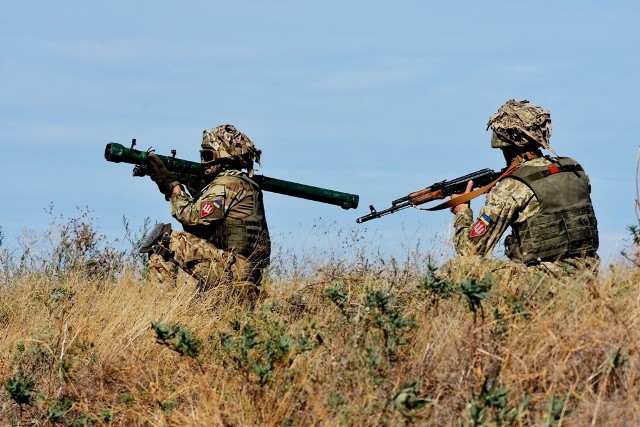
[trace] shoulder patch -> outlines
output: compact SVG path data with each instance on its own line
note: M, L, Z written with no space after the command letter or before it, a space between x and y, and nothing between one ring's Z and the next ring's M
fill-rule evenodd
M485 234L487 230L487 227L491 222L490 218L486 214L482 214L470 228L470 237L473 238L481 236Z
M213 213L215 209L222 207L222 202L218 199L217 199L212 202L207 201L201 204L201 211L200 213L202 219L203 218L208 216Z

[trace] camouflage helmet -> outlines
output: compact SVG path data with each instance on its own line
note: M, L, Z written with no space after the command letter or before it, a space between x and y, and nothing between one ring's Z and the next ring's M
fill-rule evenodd
M536 105L531 104L526 100L518 101L511 99L499 108L498 111L491 116L487 124L487 131L490 127L493 131L491 142L491 147L496 148L502 148L514 145L519 147L523 147L531 145L544 147L546 149L550 149L549 142L552 130L550 115L548 111Z
M219 159L229 159L239 164L241 168L246 168L252 175L254 162L260 164L261 150L257 149L251 140L243 133L239 131L231 124L226 124L215 127L208 131L203 131L203 137L201 145L201 156L203 152L211 152L214 154L202 163L206 164L215 162Z

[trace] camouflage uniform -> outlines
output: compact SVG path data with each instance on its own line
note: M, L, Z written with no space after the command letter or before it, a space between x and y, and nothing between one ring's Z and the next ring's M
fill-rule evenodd
M508 227L522 224L540 213L540 203L531 188L518 179L506 177L497 184L487 196L485 205L481 209L476 219L471 208L464 209L455 215L454 224L454 244L457 254L461 256L473 256L477 255L483 257L491 253ZM543 260L531 264L530 268L560 276L573 273L597 265L597 258L594 252L588 256L576 256L554 261ZM545 157L541 157L524 162L521 168L526 168L534 166L552 166L556 163ZM506 267L496 263L494 268L501 268Z
M571 230L565 234L552 256L541 258L528 258L519 253L522 243L522 230L546 213L541 202L532 188L531 184L520 178L539 171L551 170L556 174L560 159L540 156L529 160L523 160L515 174L502 179L490 192L476 219L470 206L459 210L454 217L454 245L457 253L461 258L453 259L442 268L441 275L461 277L463 270L469 270L469 260L483 258L491 253L508 227L512 227L512 233L505 241L505 254L513 261L491 260L485 263L484 272L503 272L510 276L516 271L523 273L549 273L556 277L564 277L574 275L580 272L597 270L599 262L596 252L598 243L596 222L587 189L577 202L589 212L588 220L581 217L576 220L581 233L578 238L571 236ZM507 149L518 145L522 154L528 147L539 152L537 144L549 149L548 142L551 132L550 120L547 111L538 108L536 120L531 120L533 126L526 131L526 137L514 130L520 122L507 129L495 120L518 118L509 108L528 107L525 102L508 101L490 120L489 125L494 127L491 147ZM562 205L562 198L569 199L569 188L557 187L552 185L547 191L541 193ZM562 162L573 164L581 173L578 184L584 188L589 187L588 178L576 162L570 159ZM576 218L576 210L560 207L562 221L569 222ZM546 246L555 236L549 235L534 242L534 246ZM573 243L572 239L585 250L568 250ZM550 173L540 177L540 181L546 180ZM539 236L540 225L533 232ZM535 241L528 234L529 241Z
M175 282L179 268L185 271L195 278L202 289L207 289L221 283L231 283L235 286L251 286L259 284L263 271L269 265L270 243L261 190L245 173L237 169L223 167L216 171L214 180L200 192L200 196L196 199L183 192L171 195L170 200L172 216L183 225L184 231L172 231L167 249L172 256L168 260L157 254L150 255L150 270L160 282ZM211 133L215 131L219 134L238 133L235 128L226 125L205 133L205 139L211 137ZM233 153L232 149L226 146L226 151ZM203 148L210 145L203 142Z

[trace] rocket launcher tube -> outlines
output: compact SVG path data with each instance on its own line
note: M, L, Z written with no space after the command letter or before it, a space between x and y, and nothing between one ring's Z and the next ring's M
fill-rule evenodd
M357 208L359 201L359 195L346 193L274 178L262 175L256 175L250 178L259 185L262 190L323 203L339 206L345 209ZM205 181L204 167L199 163L181 159L170 156L158 155L167 168L178 175L178 177L191 182L181 182L189 188L199 187ZM105 148L104 156L107 161L118 163L127 163L147 167L147 152L125 147L121 144L115 143L108 143Z

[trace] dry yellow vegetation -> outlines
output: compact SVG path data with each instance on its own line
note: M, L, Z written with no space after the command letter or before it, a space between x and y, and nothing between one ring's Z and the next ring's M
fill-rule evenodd
M66 425L71 426L384 426L640 426L640 355L640 271L636 264L639 232L632 230L631 256L595 279L577 278L562 281L542 276L468 278L463 274L453 282L434 276L433 256L416 247L402 260L367 254L369 242L358 233L346 233L337 250L301 257L279 247L274 252L270 274L258 298L248 302L238 290L223 286L201 293L181 278L177 286L161 285L145 278L144 269L134 256L114 249L96 232L86 212L78 218L53 222L52 232L24 238L23 250L0 250L0 426Z
M640 424L640 378L638 348L640 337L640 272L629 266L612 269L594 282L540 280L518 283L491 281L447 283L433 279L426 258L404 262L361 259L308 263L304 274L282 275L265 283L260 297L253 303L246 302L234 290L221 287L200 295L187 283L168 288L145 280L132 270L99 277L78 267L55 272L37 269L6 273L0 291L0 420L0 425L191 426L248 426L513 425L628 426Z

